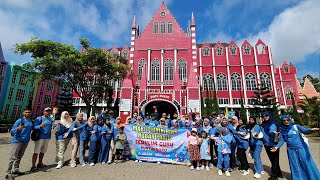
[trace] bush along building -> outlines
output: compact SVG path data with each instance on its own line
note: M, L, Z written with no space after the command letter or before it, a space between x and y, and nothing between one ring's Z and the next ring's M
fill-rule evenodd
M37 74L33 69L31 63L25 63L21 65L13 64L9 66L10 75L9 76L8 84L6 88L6 94L3 105L2 112L3 118L5 122L9 123L13 123L17 119L21 117L23 111L32 100L34 96L35 91L37 82L36 78Z

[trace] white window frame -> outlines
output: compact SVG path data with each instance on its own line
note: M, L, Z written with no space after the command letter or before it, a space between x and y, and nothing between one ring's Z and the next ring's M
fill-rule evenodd
M268 73L264 72L263 72L261 73L260 74L260 81L262 85L266 86L268 90L272 91L272 84L271 77Z
M173 79L174 74L174 70L173 66L174 64L172 59L171 58L167 58L169 59L166 59L164 66L165 66L164 69L164 80L168 81L172 81Z
M242 89L241 77L239 73L233 73L231 76L231 82L232 90L237 91L243 90Z
M243 46L243 54L246 55L251 55L251 48L253 48L249 45L247 44Z
M286 100L292 100L290 92L294 93L293 92L293 88L290 86L286 86L285 90Z
M213 76L211 74L207 73L203 75L203 85L207 87L204 87L204 91L205 90L211 91L214 90Z
M138 66L138 80L141 80L142 73L143 69L144 68L146 64L146 60L143 58L142 57L139 61Z
M204 47L202 50L202 55L205 56L210 56L210 49L208 47Z
M256 75L250 72L248 73L246 73L245 78L246 86L246 90L248 91L252 91L256 90L257 86L256 77Z
M152 68L151 73L151 80L154 81L160 81L160 63L159 59L156 58L152 60L151 65L151 70Z
M223 73L218 73L217 76L217 90L220 91L227 91L228 89L227 75Z
M231 45L229 48L230 51L230 55L237 55L237 47L235 45Z
M167 33L173 33L173 24L170 20L168 23L168 29Z
M161 34L165 34L166 32L166 24L163 20L160 25L160 32Z
M265 46L261 44L260 44L258 45L257 46L257 50L258 54L266 54Z
M159 26L158 22L154 22L153 25L153 34L158 34L159 30Z
M216 49L216 56L223 56L223 47L222 46L218 46Z
M179 59L178 63L179 79L181 81L186 81L187 73L187 63L186 59L182 58L180 59Z
M126 59L128 58L129 52L129 51L125 49L125 50L122 51L122 57Z

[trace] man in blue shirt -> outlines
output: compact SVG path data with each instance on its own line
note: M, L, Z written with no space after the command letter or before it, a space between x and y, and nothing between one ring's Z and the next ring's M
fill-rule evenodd
M44 165L42 161L45 153L46 153L48 147L48 143L51 138L52 120L50 116L52 112L52 110L50 107L46 107L43 112L43 116L37 117L34 121L34 129L40 129L40 139L36 141L35 142L34 153L32 159L32 166L30 171L33 172L37 171L37 168L47 167ZM39 154L39 160L37 166L36 165L37 159Z
M18 119L14 124L14 125L11 130L12 137L11 141L12 145L12 149L10 159L9 157L8 170L7 168L5 179L14 179L13 174L20 175L24 175L24 173L20 172L19 169L19 165L22 158L30 140L30 135L33 128L31 117L31 112L32 114L31 108L26 108L23 113L23 118Z

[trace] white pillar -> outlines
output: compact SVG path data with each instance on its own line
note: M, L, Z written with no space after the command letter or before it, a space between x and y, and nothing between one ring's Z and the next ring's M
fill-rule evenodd
M274 69L273 62L271 54L271 49L272 48L268 47L269 57L270 63L271 73L273 85L274 92L277 104L278 102L278 96L277 91L276 82L274 74Z
M199 57L200 71L200 86L203 87L203 80L202 69L203 71L202 64L202 53L201 52L202 48L199 48Z
M161 55L160 66L160 70L161 84L161 91L163 91L163 86L164 80L163 82L164 78L164 57L163 53L164 55L164 51L165 50L161 49Z
M240 56L241 70L243 84L244 100L244 104L247 105L248 103L247 95L246 88L247 90L245 79L244 67L241 48L240 46L239 51Z
M147 69L148 67L147 72L147 86L150 82L150 73L151 59L151 49L148 49L148 56L147 65L148 63Z
M231 90L232 89L231 82L230 69L229 56L228 52L228 48L224 48L227 50L225 51L226 55L227 68L228 84L229 88L228 89L229 93L229 97L230 101L229 104L232 105L233 105L233 100Z
M284 89L282 76L281 69L279 68L280 82L282 90L282 93L284 101L285 106L287 106L286 99L287 101Z

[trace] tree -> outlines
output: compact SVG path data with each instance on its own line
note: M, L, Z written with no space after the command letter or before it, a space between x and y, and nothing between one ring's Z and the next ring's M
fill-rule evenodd
M293 93L290 91L290 94L292 102L292 108L293 114L292 116L295 122L295 123L300 124L302 124L301 118L297 110L297 108L294 97Z
M268 88L263 84L258 84L258 85L255 91L254 90L253 105L253 109L250 111L256 116L260 116L263 111L267 111L270 112L277 122L279 122L278 108L274 96Z
M311 98L307 98L305 95L305 98L298 101L297 106L301 108L304 111L303 116L303 121L308 125L314 126L318 125L319 127L320 114L320 99L316 97Z
M63 44L59 42L54 42L50 40L41 40L33 37L30 42L15 45L15 52L21 54L30 53L33 59L33 67L39 72L41 80L54 80L59 84L66 83L66 86L71 88L84 102L88 109L88 114L91 114L91 107L93 111L100 97L107 100L111 88L110 82L114 80L122 79L126 76L127 72L130 68L126 59L119 56L112 56L106 51L100 48L95 48L90 46L90 40L83 38L79 39L82 49L80 50L75 49L74 46Z

